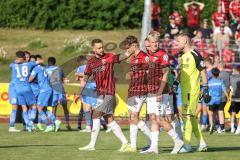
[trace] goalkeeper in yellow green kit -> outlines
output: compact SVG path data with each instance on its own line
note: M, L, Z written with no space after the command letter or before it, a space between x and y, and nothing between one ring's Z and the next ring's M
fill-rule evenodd
M201 95L204 100L207 104L211 98L208 93L207 75L204 62L201 56L196 50L192 49L190 40L187 34L181 34L176 37L176 41L177 45L181 52L180 59L180 71L179 75L178 80L180 80L181 87L182 105L182 115L184 123L184 134L185 146L180 152L192 152L191 141L191 137L192 131L197 139L199 143L197 150L201 152L203 151L207 151L207 145L202 135L200 126L198 123L197 115L196 111L198 102ZM202 92L201 94L200 87L200 75L202 78ZM175 80L174 84L176 87L179 83Z

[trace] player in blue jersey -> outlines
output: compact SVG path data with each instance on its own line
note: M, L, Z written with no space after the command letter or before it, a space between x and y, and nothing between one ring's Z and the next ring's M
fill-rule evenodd
M33 82L35 78L37 80L39 87L39 92L37 100L37 106L39 114L39 116L41 117L42 123L43 121L46 125L47 126L44 132L49 132L54 130L54 128L49 122L43 110L44 107L47 107L52 93L52 89L49 83L45 69L44 65L43 64L43 60L41 56L39 55L37 59L38 65L35 67L33 69L29 78L29 82ZM59 131L58 130L60 127L61 122L58 120L56 120L56 117L52 113L51 111L47 111L48 118L52 119L51 120L55 125L55 131Z
M92 121L91 114L91 108L95 106L97 102L96 95L96 83L92 81L89 81L86 85L84 95L82 97L82 105L83 111L85 115L86 121L86 128L80 131L85 132L91 132ZM80 65L77 69L75 74L76 78L80 83L80 87L84 87L85 83L86 83L83 78L84 77L84 73L86 66L87 65ZM83 64L87 64L85 63L83 62Z
M56 66L56 61L55 57L49 57L48 60L48 65L46 68L46 72L51 86L53 90L51 97L50 107L51 106L52 106L54 115L56 116L56 113L58 104L61 104L62 107L64 112L66 123L66 127L68 130L72 130L71 129L69 122L69 112L67 106L67 101L65 92L63 84L67 79L65 77L63 71L60 67Z
M12 74L12 81L13 79L15 83L16 99L16 105L22 106L23 113L23 118L26 125L26 129L30 132L34 129L33 122L31 121L31 117L28 116L27 110L27 106L32 106L34 107L36 103L36 100L34 95L31 89L30 83L28 81L30 74L31 71L34 66L36 66L36 63L34 62L25 62L25 54L23 51L19 51L16 53L16 57L15 64L14 62L11 66ZM14 118L14 113L13 115L13 120Z
M9 93L9 102L12 106L12 110L10 116L10 123L9 132L20 132L20 130L19 130L14 127L16 118L17 111L18 107L17 102L17 98L15 86L15 77L16 71L13 66L14 66L15 63L19 63L18 59L17 59L12 63L11 63L9 67L10 67L11 71L11 81L10 81L8 93Z
M87 59L85 56L80 56L78 57L78 61L81 65L77 69L75 74L76 78L76 80L80 82L80 87L85 87L81 98L82 104L82 111L80 110L79 116L80 118L83 110L86 120L86 128L82 130L79 131L82 132L91 132L92 123L91 110L95 108L96 106L97 101L96 84L93 80L89 80L85 86L84 73L86 67ZM104 129L106 129L107 128L105 123L104 120L101 119L101 123ZM74 100L78 100L78 96L77 98ZM81 123L79 121L79 126ZM80 128L82 127L78 126L78 128ZM89 56L91 56L90 53Z
M36 79L34 79L34 81L30 83L31 87L35 97L36 97L37 100L39 93L39 87L38 83ZM41 58L41 56L39 55L30 55L30 61L31 61L35 62L40 60ZM38 130L43 131L44 129L42 127L41 122L41 118L42 117L38 116L38 121L36 127ZM34 112L36 115L36 110L35 108L33 109L30 108L29 111L31 111L33 117Z
M219 114L221 110L222 112L223 110L223 106L222 108L221 101L222 93L223 91L226 96L228 99L228 95L227 92L225 88L225 86L222 80L218 78L220 72L219 69L215 68L213 68L212 71L212 78L209 80L208 85L209 89L209 93L211 97L211 101L209 103L209 116L210 128L209 130L211 135L213 133L214 127L214 120L213 113L214 111L218 111ZM220 133L224 132L224 121L222 124L220 120L220 128L218 129L218 133Z

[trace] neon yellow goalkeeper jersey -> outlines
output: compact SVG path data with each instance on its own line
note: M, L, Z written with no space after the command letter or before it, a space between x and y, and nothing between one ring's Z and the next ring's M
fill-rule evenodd
M200 73L204 68L205 70L205 64L201 55L195 50L191 50L191 51L184 53L181 55L180 64L180 76L181 92L184 94L191 94L189 95L199 94L200 92Z

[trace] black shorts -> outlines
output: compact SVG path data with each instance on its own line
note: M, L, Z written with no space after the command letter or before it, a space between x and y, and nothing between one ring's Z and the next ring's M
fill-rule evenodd
M222 104L212 104L214 105L209 105L209 110L212 111L218 111L221 105Z
M223 111L226 104L226 102L221 102L221 103L218 109L219 111Z
M232 102L229 110L230 114L232 112L236 112L238 114L240 110L240 102Z

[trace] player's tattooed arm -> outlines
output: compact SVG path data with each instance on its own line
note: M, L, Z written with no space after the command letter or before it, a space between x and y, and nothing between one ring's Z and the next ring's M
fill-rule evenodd
M203 69L200 74L201 74L202 80L202 84L203 86L208 84L207 72L206 69Z
M161 70L163 71L163 76L161 80L160 78L160 85L158 93L159 94L161 95L167 83L168 77L170 71L169 67L165 67Z

